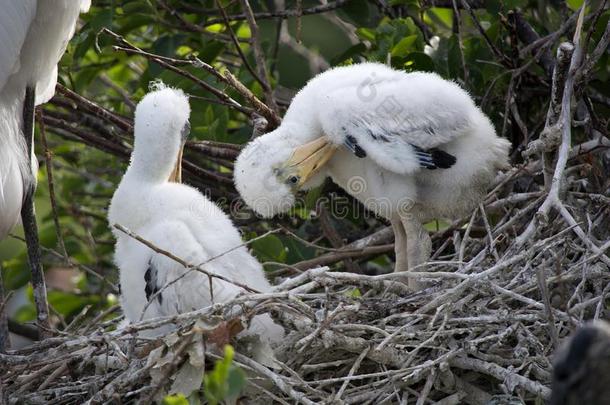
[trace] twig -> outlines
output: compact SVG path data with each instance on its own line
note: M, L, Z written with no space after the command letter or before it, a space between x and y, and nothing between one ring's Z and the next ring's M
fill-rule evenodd
M461 0L460 4L467 10L476 26L479 32L486 42L488 46L492 51L497 58L506 66L510 68L512 67L510 60L505 54L501 52L498 48L491 40L482 26L469 3L472 2L467 0ZM458 6L455 0L452 0L452 4L455 12Z
M178 347L174 352L174 357L170 364L166 368L163 373L163 374L159 380L161 383L153 385L148 394L142 399L141 403L155 403L154 399L159 391L162 387L162 384L169 380L172 374L184 360L185 354L190 345L193 340L194 332L190 332L183 340Z
M133 130L133 124L127 119L103 107L80 95L60 84L56 84L56 89L58 93L67 97L68 98L78 102L78 106L80 106L91 112L96 116L102 119L109 121L125 131L132 132Z
M550 398L550 389L541 384L521 375L489 362L471 358L459 357L455 357L449 361L451 366L469 370L478 371L491 376L502 381L509 378L514 381L517 385L522 387L526 390L533 394L542 396L544 398Z
M322 230L328 240L335 249L341 249L345 244L339 234L336 230L331 222L331 219L325 206L321 206L319 209L319 219ZM361 273L361 269L350 258L344 260L344 264L348 272L355 273Z
M547 286L547 282L544 273L544 267L539 267L536 274L539 288L544 304L546 315L548 319L548 327L550 336L553 343L553 346L556 350L559 346L559 339L557 331L555 327L555 322L554 318Z
M37 112L41 137L41 141L45 152L45 163L47 174L47 179L52 212L55 228L59 246L64 257L65 262L69 265L70 261L69 256L66 249L60 226L54 187L52 163L52 155L48 147L46 136L46 131L43 119L43 111L39 108Z
M552 207L561 207L560 188L563 183L563 177L566 164L568 160L571 143L571 99L574 87L574 76L580 65L582 57L582 50L580 47L580 38L586 5L586 1L581 7L581 9L574 38L574 50L571 57L570 68L565 83L562 97L560 118L558 120L561 126L561 144L558 151L556 164L547 198L545 200L539 209L535 217L530 223L522 234L517 237L517 246L522 246L526 241L532 237L537 227L538 218L546 218L549 212Z
M5 295L4 288L4 283L2 273L2 267L0 264L0 353L5 353L10 347L10 339L8 325L8 315L6 309L6 305L10 297L10 293Z
M274 125L271 129L276 127L281 120L277 114L263 103L246 87L227 70L223 74L210 65L194 57L189 60L171 58L153 54L145 51L131 44L121 36L106 28L101 31L111 36L123 46L115 46L114 49L128 53L141 55L178 74L189 79L224 102L247 115L251 115L252 112L244 107L225 93L217 89L190 73L175 66L176 65L189 65L202 69L211 74L218 80L232 87L252 104L257 112L269 120L270 124Z
M350 0L336 0L305 9L297 10L281 10L269 12L264 12L254 13L254 18L259 20L262 19L269 19L278 18L285 19L302 15L308 15L319 14L338 9L348 2ZM247 14L237 14L235 15L228 15L227 18L230 21L242 21L247 19ZM218 18L216 19L208 19L203 26L207 26L224 22L224 18Z
M525 19L519 11L515 10L510 10L508 17L513 23L515 27L519 40L527 45L539 40L539 36L533 28ZM548 77L552 76L555 62L554 61L549 47L544 46L538 49L534 48L530 51L538 61L538 63L541 65Z
M171 259L186 268L189 269L195 270L204 274L211 278L215 278L235 285L249 292L258 293L258 291L246 285L234 280L231 280L221 275L209 272L202 267L204 265L231 252L248 245L248 242L238 245L222 253L209 258L199 264L191 264L169 252L158 247L149 241L143 238L130 230L119 224L114 224L113 227L148 247L157 253L161 254ZM273 233L279 232L279 228L268 232L258 238L267 236Z
M251 66L241 48L241 46L230 24L230 21L223 6L222 5L219 0L215 0L216 6L220 11L222 15L223 19L237 52L238 52L243 63L246 68L255 79L258 82L265 88L265 86L268 86L268 83L261 78L255 71Z
M464 53L464 48L462 35L461 30L461 15L457 5L457 0L452 0L453 10L453 32L457 35L458 41L458 46L459 52L463 73L463 79L465 86L468 86L469 79L468 75L468 71L466 67L466 63Z
M267 104L277 114L278 108L274 98L273 91L270 85L266 59L261 47L259 35L259 29L254 14L250 5L249 0L240 0L247 21L250 28L251 36L251 40L250 42L253 49L257 67L258 69L258 78L259 78L265 94L265 100Z
M554 151L557 146L560 142L560 130L557 126L561 113L563 94L570 65L570 61L574 50L574 45L567 43L562 43L559 47L557 53L557 62L554 69L550 101L546 120L545 127L541 133L540 138L530 143L524 152L524 156L529 157L537 153L546 152L544 156L544 163L545 185L549 188L553 170L552 165L554 156L550 152Z
M315 403L307 398L304 393L299 392L292 388L290 384L285 381L284 378L273 372L267 368L255 361L250 359L249 358L238 353L235 353L235 360L246 365L262 375L268 378L281 390L297 402L307 405L314 405Z
M313 259L302 261L293 265L296 269L303 270L316 267L329 265L346 259L354 259L377 255L392 252L394 244L387 244L378 246L365 247L358 250L351 248L347 245L344 251L325 254Z
M431 390L437 375L436 374L435 369L432 369L429 374L424 385L424 386L416 403L416 405L424 405Z
M449 8L453 8L454 4L453 0L422 0L422 7L428 8L430 7ZM481 0L469 0L469 4L471 8L483 8L485 5L485 1ZM457 7L461 7L463 6L460 2Z

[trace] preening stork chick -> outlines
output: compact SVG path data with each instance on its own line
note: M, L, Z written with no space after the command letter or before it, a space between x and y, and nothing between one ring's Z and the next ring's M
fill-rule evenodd
M131 230L161 249L169 252L194 265L205 263L203 267L209 272L218 274L262 292L269 291L271 287L260 264L243 246L239 233L227 216L213 203L193 187L177 183L180 179L182 150L190 129L189 122L190 108L187 96L180 90L157 85L156 89L143 98L136 108L134 134L135 138L134 147L129 166L112 198L109 210L108 220L116 239L115 261L120 270L122 305L126 318L131 321L181 313L202 308L217 302L226 302L244 291L239 286L213 278L213 300L211 295L208 276L195 270L189 270L166 256L155 252L143 244L115 229L113 224L119 224ZM284 332L266 313L255 317L249 330L273 341L279 340ZM158 329L154 334L167 331ZM206 263L211 257L218 257Z
M295 96L279 128L252 141L241 153L236 162L234 174L236 186L246 203L261 215L268 217L287 210L294 204L296 190L317 187L327 176L378 215L391 221L395 236L396 263L395 272L407 270L427 261L430 255L431 241L422 224L432 219L465 215L479 204L499 169L508 166L509 142L496 136L493 126L467 93L456 84L431 73L404 73L376 63L364 63L330 70L315 77ZM418 284L409 282L416 289Z
M599 321L580 327L558 352L554 362L552 391L550 405L604 405L610 403L610 324L603 321Z

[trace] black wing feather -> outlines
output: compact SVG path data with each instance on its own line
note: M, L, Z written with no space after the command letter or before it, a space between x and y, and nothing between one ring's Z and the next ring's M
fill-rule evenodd
M416 146L411 144L420 163L422 167L430 170L441 169L446 169L452 167L457 161L456 157L444 151L437 148L433 148L425 150Z
M367 156L366 151L358 144L357 140L354 136L350 135L346 135L344 142L344 145L351 151L359 158L363 158Z
M151 296L157 293L162 288L158 285L157 274L157 270L149 260L149 264L144 276L145 284L145 292L147 300L150 301ZM158 303L161 304L163 300L161 292L157 296Z
M436 148L424 149L410 143L421 166L422 167L430 170L441 169L446 169L452 167L457 161L456 157L440 149ZM357 138L352 135L347 134L344 139L344 144L353 154L359 158L363 158L367 156L366 152L358 143ZM375 135L372 131L368 130L369 134L376 141L388 142L387 138L382 134Z

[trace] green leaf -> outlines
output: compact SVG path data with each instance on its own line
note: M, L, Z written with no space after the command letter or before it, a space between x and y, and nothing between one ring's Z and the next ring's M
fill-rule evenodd
M362 297L361 291L357 288L354 288L346 293L346 296L356 299Z
M114 12L114 8L108 7L96 14L94 18L89 21L89 25L91 30L94 34L101 30L101 29L106 27L111 28L113 20Z
M216 405L226 400L237 397L245 385L246 380L243 371L232 364L234 354L234 350L232 346L226 345L224 349L224 356L222 360L217 361L212 371L204 375L204 392L206 399L210 405Z
M444 220L435 220L424 224L424 228L427 230L431 232L435 232L444 230L449 228L451 225L450 223Z
M189 402L186 397L182 394L178 394L176 395L172 395L166 396L163 400L163 404L166 405L189 405Z
M527 0L504 0L503 4L505 9L507 10L511 10L519 8L522 8L527 6Z
M357 26L366 26L370 24L370 17L371 11L370 6L368 1L364 0L351 0L338 10L338 14L341 16L346 16L348 20L350 20Z
M28 302L28 303L20 307L16 312L14 316L15 321L20 323L24 323L32 321L36 319L36 311L35 306L32 302ZM27 287L30 288L30 292L32 287Z
M453 10L449 8L438 8L434 7L426 12L430 14L434 14L435 19L447 28L452 27L453 23Z
M153 53L164 56L169 57L174 57L177 49L181 44L184 39L184 35L163 35L156 40L153 44ZM151 75L156 76L160 74L164 70L161 66L156 63L151 63L149 68Z
M66 318L79 312L87 305L95 304L99 302L99 297L93 296L83 296L56 290L48 291L48 303L58 312Z
M155 21L151 14L144 14L143 9L138 13L128 13L131 15L124 21L122 21L120 32L125 33L135 30L141 27L146 27L152 25ZM141 8L143 5L139 1L137 6ZM151 12L147 10L149 13Z
M356 29L356 34L362 39L370 41L374 41L376 37L375 32L374 30L367 28L360 28Z
M317 209L316 205L320 202L320 197L322 197L322 191L324 187L322 184L321 186L313 188L307 191L305 198L305 208L306 208L313 211Z
M30 279L30 273L28 265L26 252L23 251L12 259L3 263L3 280L5 284L5 288L8 290L15 290L27 284Z
M407 55L413 48L412 47L416 40L418 35L411 35L401 39L392 49L391 52L392 57L403 57Z
M227 397L237 397L247 382L243 371L237 367L231 366L229 370L227 381L228 385L227 392Z
M486 11L490 14L493 15L497 15L502 9L502 2L499 0L486 0L484 3Z
M456 79L462 75L462 64L460 55L459 44L457 36L454 35L449 38L448 43L448 53L447 64L449 76L451 78Z
M90 33L85 32L81 32L78 36L74 36L79 39L78 40L76 48L73 54L73 61L77 61L83 58L89 49L91 49L94 44L95 40L95 35L93 31L88 32Z
M225 49L225 44L219 41L212 41L205 39L205 46L199 49L198 50L198 57L203 61L209 63L213 62Z
M388 4L392 6L405 5L419 6L419 1L417 0L390 0Z
M566 2L569 8L574 11L578 10L582 5L584 1L585 0L567 0Z
M403 65L406 70L415 71L424 71L435 72L435 66L433 60L426 54L422 52L411 52L406 57Z
M258 258L262 261L267 261L284 262L286 255L286 251L284 246L281 240L278 236L274 235L269 235L264 238L252 242L251 246L254 252Z
M352 46L346 50L346 51L335 57L331 61L331 65L335 66L340 64L353 57L366 51L366 47L364 43L359 43Z
M310 259L316 256L316 249L310 246L308 246L296 240L295 238L287 236L281 238L283 242L285 248L286 254L284 263L296 263L300 261ZM298 230L297 233L299 236L303 236Z

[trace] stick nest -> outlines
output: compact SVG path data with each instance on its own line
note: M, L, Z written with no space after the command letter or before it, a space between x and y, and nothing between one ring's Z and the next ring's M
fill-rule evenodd
M193 372L199 378L220 356L216 347L230 341L237 347L234 363L247 373L248 384L243 394L254 403L438 403L442 404L529 403L549 396L553 355L563 338L585 319L606 317L606 297L610 288L607 258L602 241L610 240L608 198L588 191L584 175L568 176L561 198L573 223L556 210L546 218L533 214L547 195L543 190L514 193L524 168L519 168L505 174L494 191L471 217L433 235L435 250L432 261L413 272L371 276L316 268L284 280L271 294L244 294L233 301L181 315L118 327L116 320L96 325L96 329L47 339L31 347L2 356L5 369L2 380L11 403L99 403L160 398L168 392L185 389ZM249 354L247 341L235 341L234 333L256 313L269 312L286 330L287 336L275 351L276 367L266 367ZM180 330L160 339L135 338L139 331L174 322ZM537 231L525 243L505 236L523 228L532 220ZM407 288L407 277L416 277L425 288L416 293ZM495 216L493 228L487 216Z

